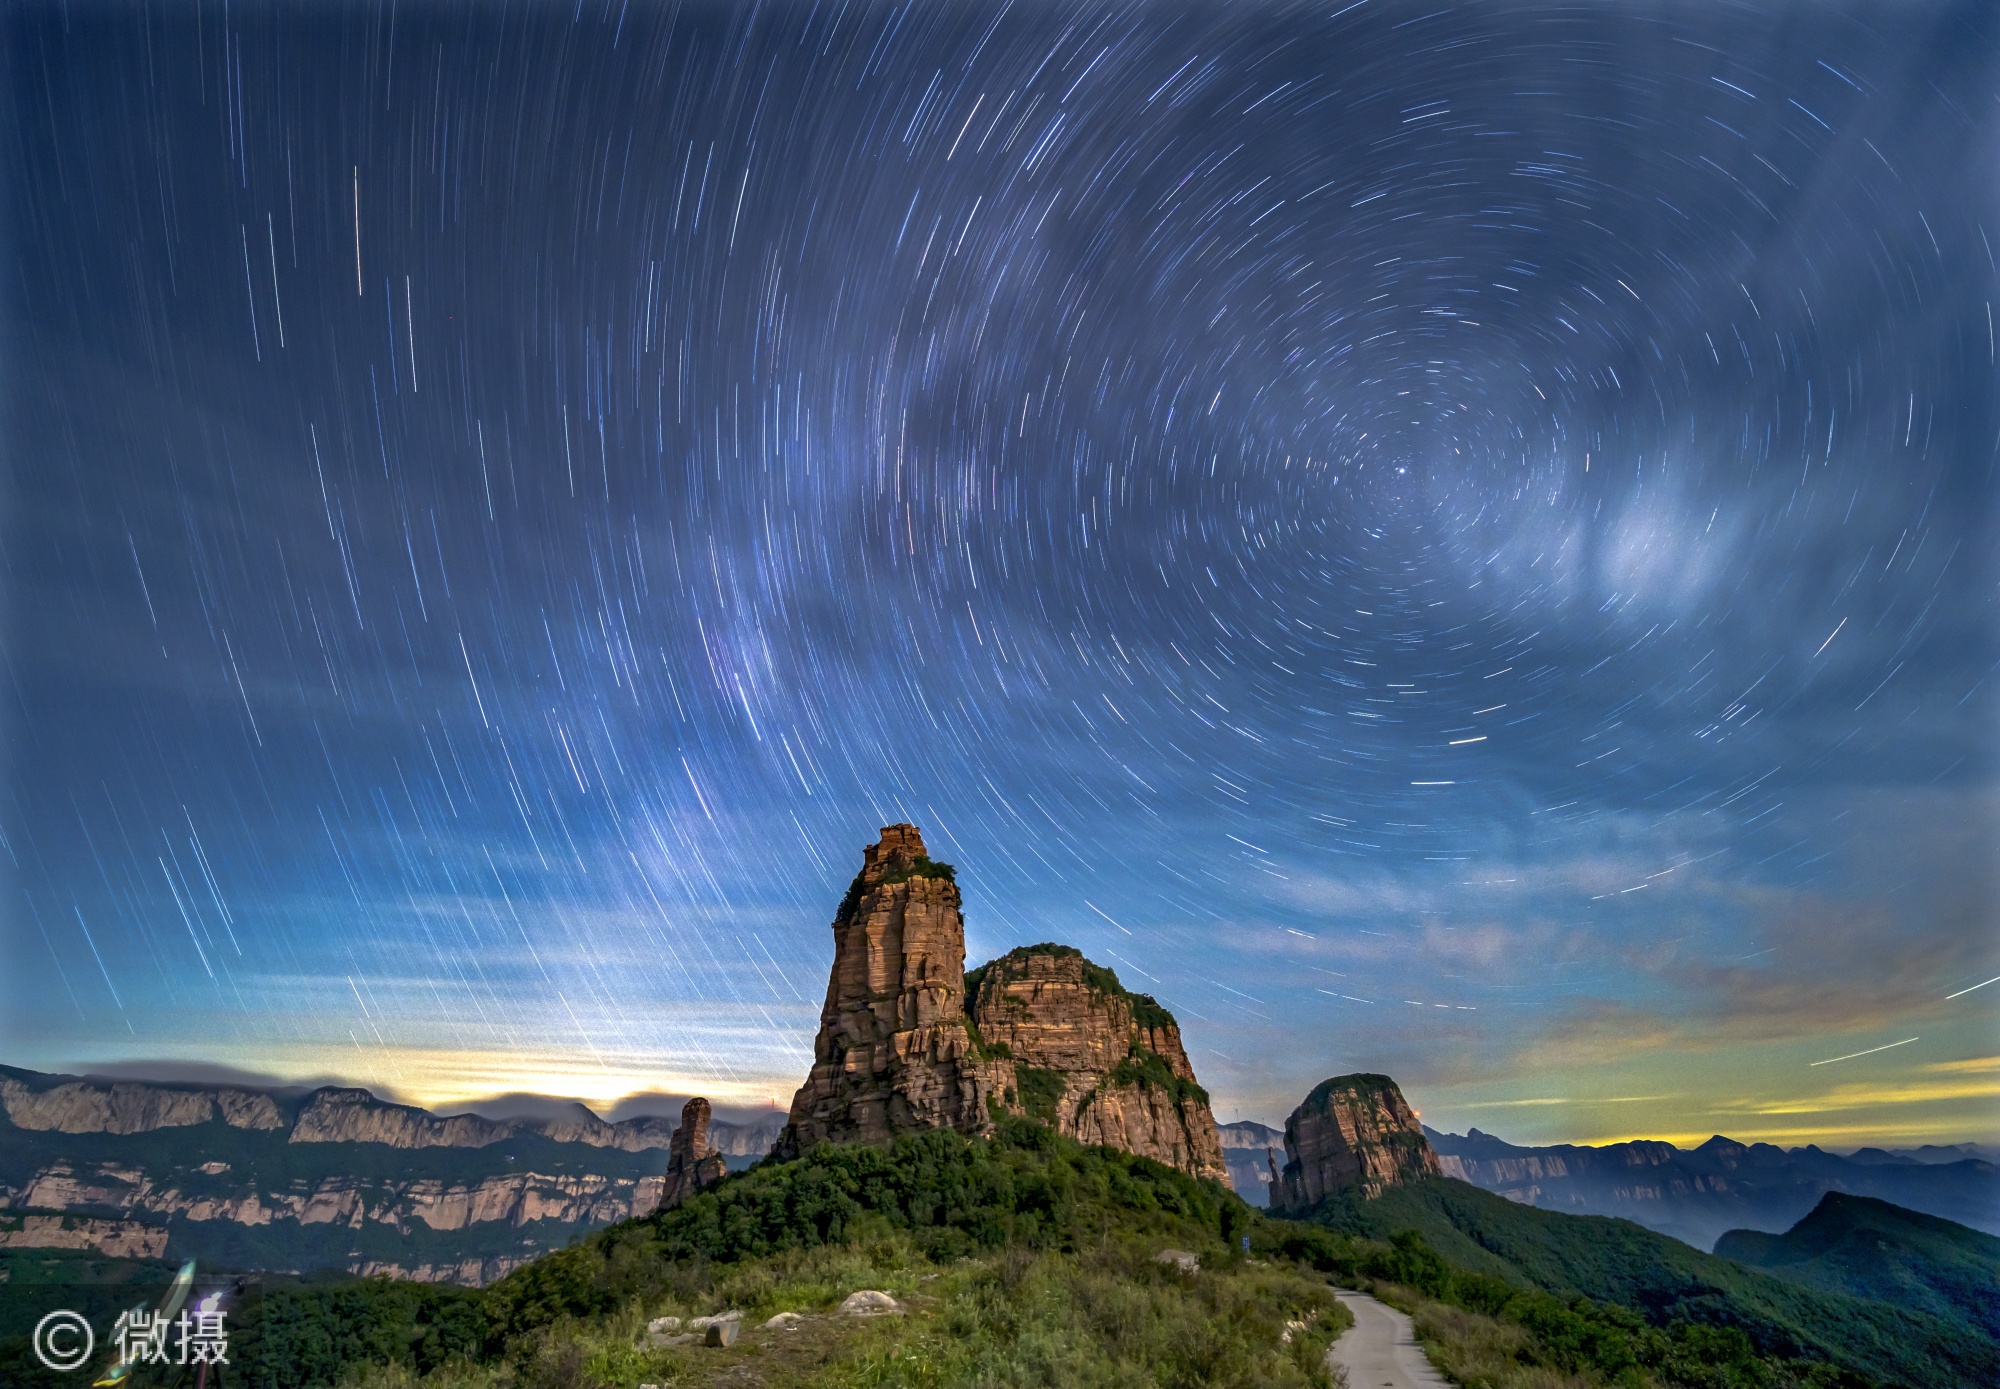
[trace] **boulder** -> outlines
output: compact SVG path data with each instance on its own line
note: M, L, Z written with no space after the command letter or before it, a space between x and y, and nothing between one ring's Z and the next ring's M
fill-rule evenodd
M869 1316L891 1314L901 1310L900 1306L890 1293L878 1290L856 1290L845 1299L840 1309L841 1316Z

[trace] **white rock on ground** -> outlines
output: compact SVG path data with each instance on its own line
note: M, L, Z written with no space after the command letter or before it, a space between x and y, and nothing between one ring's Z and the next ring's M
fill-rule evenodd
M789 1311L777 1313L763 1324L765 1330L791 1330L803 1322L804 1318L800 1313Z
M876 1290L859 1290L850 1294L843 1303L840 1310L842 1315L855 1316L879 1315L900 1310L899 1303L887 1292Z

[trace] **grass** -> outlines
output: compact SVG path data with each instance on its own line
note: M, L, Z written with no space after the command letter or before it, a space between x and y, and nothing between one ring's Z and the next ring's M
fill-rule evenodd
M940 1265L887 1223L846 1246L806 1249L734 1265L691 1264L669 1292L594 1320L562 1322L520 1343L506 1359L483 1365L461 1360L420 1377L397 1365L369 1367L346 1380L350 1389L631 1389L639 1386L760 1385L775 1389L911 1389L974 1384L999 1389L1114 1389L1333 1385L1323 1359L1328 1344L1350 1321L1322 1279L1267 1262L1225 1258L1191 1277L1155 1262L1151 1243L1110 1239L1084 1254L1010 1246ZM643 1331L650 1316L707 1314L726 1308L744 1311L744 1334L734 1348L645 1347ZM905 1313L862 1319L837 1314L842 1298L862 1287L892 1292ZM762 1323L781 1310L805 1315L792 1329L765 1329Z
M1008 1115L991 1141L936 1129L881 1148L820 1146L794 1162L766 1161L671 1210L595 1233L479 1292L360 1280L266 1291L259 1367L243 1366L243 1389L628 1389L644 1386L943 1386L1177 1389L1199 1385L1328 1385L1323 1351L1348 1320L1330 1285L1371 1287L1411 1311L1438 1364L1471 1389L1866 1389L1865 1371L1891 1325L1906 1335L1890 1380L1921 1389L1991 1382L1969 1328L1957 1356L1922 1335L1928 1321L1882 1304L1795 1288L1728 1265L1751 1283L1732 1289L1691 1277L1725 1261L1688 1266L1643 1243L1608 1250L1624 1224L1488 1208L1484 1198L1442 1224L1455 1183L1346 1211L1355 1223L1388 1224L1389 1235L1265 1217L1223 1187L1114 1148L1088 1148ZM743 1311L744 1337L731 1348L649 1346L643 1333L649 1317ZM1745 1295L1774 1288L1830 1336L1823 1347L1795 1347ZM1625 1303L1527 1277L1527 1269L1619 1270L1631 1280ZM903 1306L900 1315L858 1319L837 1312L856 1289L888 1290ZM1402 1223L1427 1223L1499 1269L1478 1267ZM1190 1276L1156 1260L1166 1247L1194 1252L1202 1268ZM776 1312L802 1314L791 1330L763 1327Z
M1944 1386L2000 1383L2000 1347L1971 1324L1840 1292L1797 1286L1622 1220L1572 1216L1525 1207L1456 1181L1437 1179L1393 1188L1372 1202L1344 1198L1328 1202L1313 1218L1350 1236L1383 1239L1399 1231L1415 1231L1443 1273L1375 1273L1437 1295L1446 1288L1476 1290L1472 1310L1497 1311L1502 1288L1540 1295L1540 1306L1586 1303L1638 1318L1639 1325L1662 1333L1682 1325L1743 1338L1745 1351L1773 1363L1824 1361L1890 1384ZM1634 1338L1633 1354L1665 1366L1682 1350ZM1701 1354L1728 1357L1736 1352L1718 1342ZM1597 1339L1606 1347L1616 1340L1611 1326Z

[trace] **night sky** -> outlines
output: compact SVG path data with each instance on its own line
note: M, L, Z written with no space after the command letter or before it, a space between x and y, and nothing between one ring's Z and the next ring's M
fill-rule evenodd
M0 964L6 1062L52 1070L195 1062L290 1079L337 1076L434 1105L517 1089L610 1102L648 1090L784 1105L808 1066L839 896L879 826L908 818L959 872L972 960L1047 938L1072 943L1175 1009L1220 1118L1282 1119L1317 1079L1358 1068L1394 1074L1431 1123L1529 1140L1731 1136L1836 1145L1996 1136L2000 1035L1996 785L1996 290L2000 13L1988 4L677 5L194 5L11 6L7 12L4 837Z

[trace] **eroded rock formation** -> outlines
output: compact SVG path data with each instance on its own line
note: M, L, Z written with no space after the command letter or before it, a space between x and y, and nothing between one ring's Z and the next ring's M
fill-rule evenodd
M726 1164L719 1151L710 1144L708 1136L712 1107L704 1097L688 1099L683 1109L681 1124L674 1134L669 1148L670 1156L659 1205L663 1208L675 1206L726 1175Z
M1229 1181L1207 1093L1198 1084L1173 1016L1149 996L1125 991L1114 972L1091 963L1072 947L1048 944L1014 950L966 976L967 1006L979 1050L997 1064L992 1072L1004 1081L998 1097L1004 1107L1040 1120L1080 1142L1112 1146L1155 1159L1193 1175Z
M983 1133L990 1125L985 1103L991 1076L972 1056L964 1012L964 941L959 892L949 866L932 862L914 824L883 827L880 841L864 850L864 863L833 921L835 954L811 1071L792 1102L789 1121L773 1152L791 1158L824 1141L873 1143L938 1126Z
M1316 1087L1287 1120L1284 1137L1287 1162L1272 1191L1273 1211L1304 1212L1330 1197L1351 1192L1370 1200L1390 1186L1442 1175L1441 1166L1416 1117L1393 1080L1380 1074L1354 1074L1330 1078Z
M985 1134L1005 1111L1027 1115L1083 1142L1121 1147L1201 1176L1227 1180L1215 1123L1171 1015L1149 997L1124 991L1111 971L1093 965L1070 946L1025 947L966 974L959 893L950 866L931 862L915 825L885 826L833 920L835 955L811 1072L794 1099L787 1127L773 1152L794 1157L820 1142L883 1142L899 1134L940 1127Z

